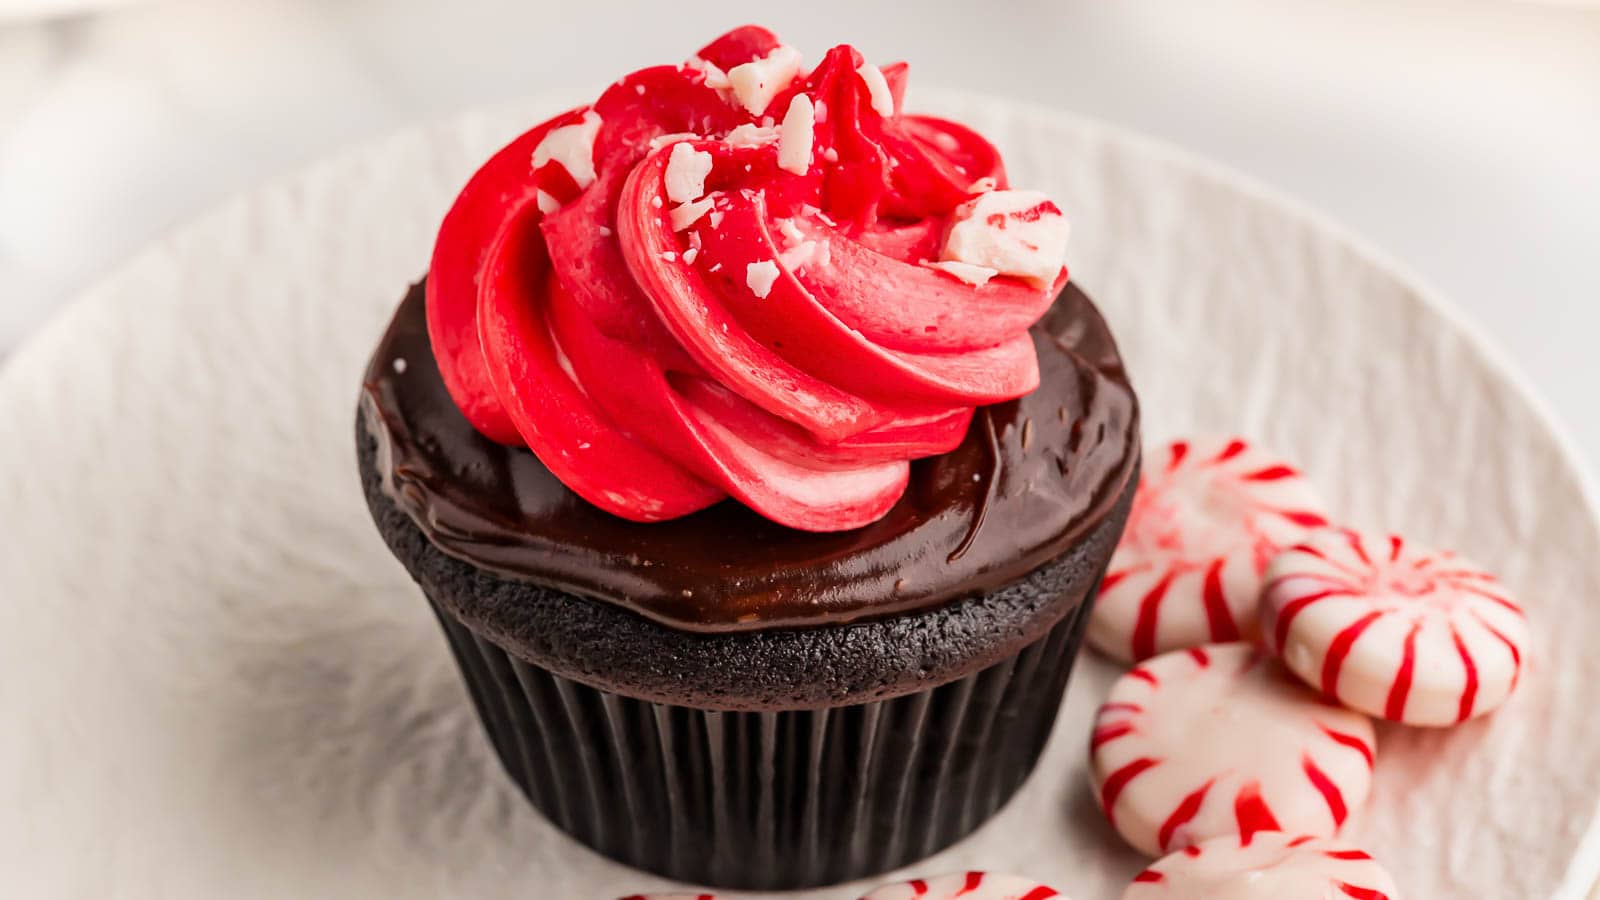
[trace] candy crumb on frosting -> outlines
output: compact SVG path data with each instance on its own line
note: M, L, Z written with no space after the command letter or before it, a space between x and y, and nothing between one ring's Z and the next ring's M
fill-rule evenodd
M810 165L814 138L815 117L813 104L807 94L798 94L792 99L780 129L778 159L779 168L797 175L805 175Z
M710 153L697 150L687 142L673 144L664 178L665 187L668 199L679 204L695 201L705 194L705 180L713 168L713 159Z
M584 113L578 123L562 126L551 130L535 149L532 163L535 170L552 161L561 165L580 190L595 182L596 174L593 155L595 142L601 123L601 118L593 110Z
M989 267L1000 273L1019 277L1036 286L1045 286L1055 279L1061 268L1069 236L1068 223L1058 207L1042 193L1029 190L989 190L958 208L943 248L941 259Z
M780 273L776 264L771 259L748 264L746 268L746 284L758 298L766 298Z
M865 63L856 69L868 90L871 108L881 116L890 116L894 114L893 96L886 79L879 67L870 63Z
M802 54L794 48L786 45L778 45L762 58L736 66L728 71L727 76L735 98L751 115L761 115L775 96L799 74L802 61Z
M935 262L924 262L924 265L950 274L964 282L975 286L982 286L999 274L998 270L985 266L952 260Z

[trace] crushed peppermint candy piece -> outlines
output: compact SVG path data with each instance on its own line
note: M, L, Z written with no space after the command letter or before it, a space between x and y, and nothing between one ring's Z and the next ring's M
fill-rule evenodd
M923 260L920 265L945 272L968 284L980 287L999 274L994 268L956 261L942 261L936 262Z
M722 69L709 61L698 56L694 56L685 62L685 67L702 73L705 85L713 89L724 90L730 87L728 76Z
M699 248L691 247L683 252L683 261L687 264L693 264L699 253Z
M536 170L553 161L559 163L581 190L595 181L596 173L593 156L595 142L601 123L601 117L592 110L587 110L582 116L579 122L552 129L534 149L532 166Z
M689 143L678 143L672 146L664 176L664 181L667 197L675 203L689 203L702 197L705 191L705 182L713 167L713 157L709 152L697 150Z
M1275 557L1267 567L1261 605L1262 627L1268 645L1302 680L1349 708L1408 725L1449 726L1492 711L1508 699L1517 683L1531 638L1524 612L1492 574L1453 554L1416 545L1396 535L1383 536L1342 529L1324 529Z
M1125 892L1121 900L1261 900L1265 898L1355 898L1359 900L1401 900L1394 878L1366 852L1338 841L1280 832L1261 832L1246 842L1235 836L1219 837L1166 856L1139 874Z
M1088 626L1088 640L1097 650L1118 660L1134 661L1173 649L1256 637L1262 576L1273 555L1328 523L1314 487L1296 468L1275 454L1237 437L1174 440L1148 456L1125 531L1106 573Z
M804 94L799 94L792 98L781 128L778 149L778 168L802 176L809 170L814 140L814 109L810 98Z
M1108 821L1129 844L1152 858L1216 837L1234 835L1248 843L1258 832L1283 830L1323 837L1334 836L1365 800L1371 786L1375 749L1374 725L1364 715L1325 703L1258 649L1242 642L1177 650L1142 663L1117 680L1098 713L1090 742L1090 769L1094 787Z
M894 115L894 106L892 94L886 79L879 67L870 63L865 63L856 70L867 89L871 107L879 116L890 117Z
M957 261L992 268L1001 274L1015 276L1041 289L1050 287L1062 270L1069 233L1067 220L1056 205L1041 192L1025 190L996 190L983 193L956 208L941 254L941 261Z
M714 207L715 202L713 198L706 197L690 202L681 204L673 208L670 213L673 231L682 231L691 226Z
M535 198L538 209L543 213L548 215L557 212L561 207L560 202L553 196L541 189L536 189L535 194Z
M728 71L727 75L734 97L743 108L752 115L762 115L774 97L791 83L799 73L802 61L802 54L792 46L780 45L760 59L734 67Z
M771 126L764 127L750 123L746 123L735 126L722 140L731 146L740 147L760 146L777 141L779 137L778 128Z
M819 267L828 265L831 260L831 253L828 243L809 240L804 240L781 252L779 258L784 268L792 272L808 267Z
M746 270L746 284L755 296L763 299L768 296L774 283L779 276L780 271L776 263L770 259L748 264Z
M1068 900L1054 888L1017 876L971 871L887 885L877 888L865 896L862 900Z

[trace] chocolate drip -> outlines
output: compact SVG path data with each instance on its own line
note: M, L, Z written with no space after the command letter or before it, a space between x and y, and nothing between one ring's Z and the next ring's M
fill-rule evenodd
M526 449L502 447L478 435L458 412L444 387L429 346L421 284L410 290L375 353L365 379L363 407L370 431L379 437L378 463L388 492L441 551L496 572L616 604L667 625L691 631L728 631L834 623L928 607L998 588L1066 551L1109 513L1135 471L1138 458L1138 410L1112 337L1089 299L1070 283L1032 333L1039 356L1042 387L1025 397L981 409L964 443L950 454L914 463L907 493L882 520L850 532L817 534L795 531L770 522L731 500L669 523L637 524L604 513L571 493Z

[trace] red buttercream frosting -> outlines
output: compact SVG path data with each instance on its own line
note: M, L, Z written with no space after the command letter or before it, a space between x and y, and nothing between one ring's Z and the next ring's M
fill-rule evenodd
M428 327L441 373L453 399L476 429L497 442L526 445L556 477L583 499L627 520L656 521L687 515L730 496L771 520L802 530L831 531L860 527L886 514L906 489L910 460L946 453L961 443L975 407L1025 395L1039 384L1030 329L1067 278L1058 256L1066 231L1059 209L1034 192L1010 191L997 149L975 132L951 121L900 113L907 66L870 67L851 46L836 46L808 73L772 33L752 25L724 34L684 65L644 68L611 85L593 104L543 122L495 154L468 182L441 226L427 284Z

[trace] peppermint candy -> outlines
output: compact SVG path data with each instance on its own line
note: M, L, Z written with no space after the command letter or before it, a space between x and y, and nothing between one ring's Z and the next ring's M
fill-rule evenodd
M1293 466L1242 439L1177 440L1149 457L1123 536L1106 574L1089 625L1088 640L1097 650L1121 661L1136 661L1173 649L1254 638L1257 606L1264 568L1277 551L1300 540L1309 530L1327 525L1321 503L1308 481Z
M1248 842L1257 832L1281 831L1332 837L1364 801L1370 789L1375 741L1372 723L1363 715L1328 704L1283 673L1278 665L1249 644L1233 643L1165 653L1133 669L1116 682L1098 714L1090 745L1090 774L1106 818L1128 843L1152 858L1214 837L1237 836Z
M982 900L1046 900L1050 898L1067 899L1055 889L1021 877L973 871L882 886L866 895L862 900Z
M1244 841L1237 837L1216 838L1167 856L1139 874L1123 895L1123 900L1259 900L1263 898L1354 898L1358 900L1401 900L1393 879L1368 853L1334 841L1266 831Z
M1262 626L1269 646L1302 680L1350 708L1408 725L1447 726L1491 711L1508 699L1519 677L1530 635L1524 613L1493 575L1454 555L1412 544L1395 535L1381 537L1349 530L1326 529L1276 557L1269 567L1261 606Z
M880 886L865 896L863 900L977 900L1069 900L1055 889L1021 877L973 871ZM713 894L672 894L668 895L634 895L621 900L717 900Z

